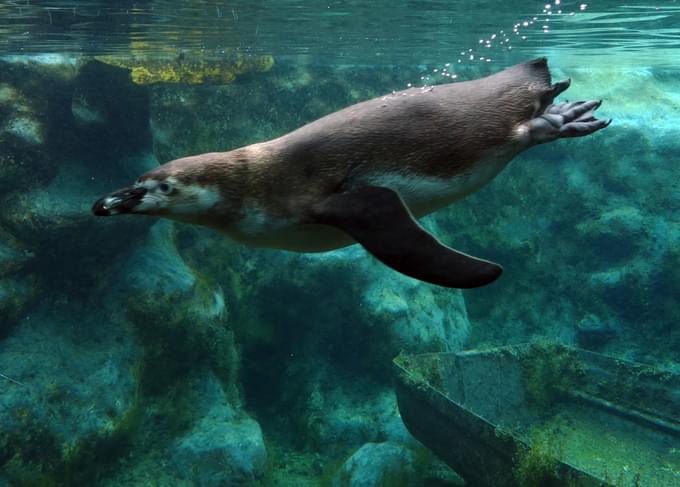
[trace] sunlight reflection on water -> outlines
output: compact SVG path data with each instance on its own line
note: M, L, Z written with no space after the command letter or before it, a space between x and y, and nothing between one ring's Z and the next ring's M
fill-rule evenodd
M319 3L301 0L253 1L202 1L184 2L161 0L141 2L65 1L18 1L0 1L0 53L11 54L60 52L65 53L108 54L145 51L151 55L180 50L197 51L217 56L226 50L238 50L245 53L274 55L278 59L305 55L316 63L339 64L423 64L505 63L537 54L564 53L564 58L582 59L633 53L638 56L627 56L627 63L675 67L680 59L680 7L670 0L651 6L640 2L623 6L611 0L590 2L563 0L538 1L534 0L468 2L459 0L436 0L373 2L350 0ZM439 77L450 72L437 65Z

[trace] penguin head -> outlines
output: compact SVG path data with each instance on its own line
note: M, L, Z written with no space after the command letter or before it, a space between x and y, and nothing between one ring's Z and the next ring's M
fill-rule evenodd
M201 219L203 215L212 210L222 200L220 192L215 186L203 183L197 177L196 165L188 174L182 164L168 163L144 174L131 186L113 192L97 200L91 209L96 216L109 216L119 214L143 214L190 221L194 219Z

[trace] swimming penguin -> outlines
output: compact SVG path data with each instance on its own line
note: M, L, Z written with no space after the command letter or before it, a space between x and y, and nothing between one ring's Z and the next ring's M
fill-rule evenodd
M475 288L496 280L503 270L499 265L461 253L442 244L415 220L475 192L498 174L513 157L529 147L561 138L585 136L608 126L610 122L593 116L601 101L553 102L554 98L569 87L570 79L552 84L546 58L542 58L514 66L482 79L420 88L412 88L350 106L308 124L282 137L225 152L208 153L174 160L144 174L131 186L101 197L91 209L98 216L133 213L151 215L214 228L247 245L305 252L329 251L358 242L383 263L404 274L426 282L453 288Z

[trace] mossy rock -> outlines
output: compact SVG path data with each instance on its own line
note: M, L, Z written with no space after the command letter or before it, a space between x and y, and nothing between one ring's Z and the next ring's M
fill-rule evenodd
M115 55L97 56L98 60L104 63L130 70L130 76L133 83L140 85L147 85L160 83L173 84L187 84L191 85L208 83L221 84L227 84L232 82L239 76L252 72L265 72L271 69L274 62L273 57L268 55L258 56L245 55L237 52L230 52L218 57L209 58L201 53L180 51L173 53L156 56L134 51L128 55Z
M139 348L126 327L116 322L102 323L102 309L81 309L76 303L69 306L43 302L42 307L31 311L10 336L1 341L0 370L3 374L0 401L3 419L0 425L0 471L15 486L53 485L66 486L87 486L104 473L115 466L117 459L127 451L137 430L140 416L137 364L141 356Z

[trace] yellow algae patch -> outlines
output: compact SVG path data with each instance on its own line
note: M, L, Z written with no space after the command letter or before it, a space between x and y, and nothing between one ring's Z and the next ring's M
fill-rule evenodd
M235 80L238 76L252 72L265 72L270 70L274 64L273 57L268 55L254 56L237 53L232 53L219 57L208 57L200 53L196 54L184 52L172 55L161 54L153 56L149 55L139 55L134 53L130 55L98 56L96 59L107 64L130 70L132 80L135 84L144 85L160 83L187 84L227 84Z

